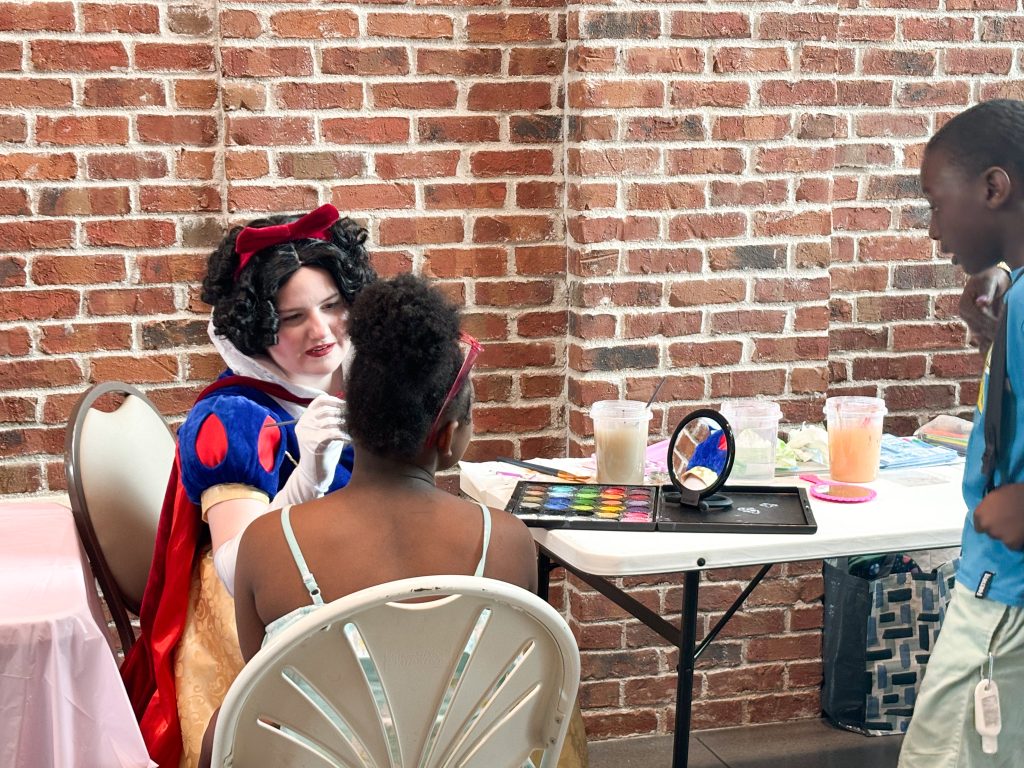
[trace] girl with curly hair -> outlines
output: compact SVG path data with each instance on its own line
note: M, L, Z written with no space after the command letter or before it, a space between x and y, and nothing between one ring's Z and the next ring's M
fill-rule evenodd
M350 306L362 289L376 279L364 247L367 231L328 204L304 216L272 216L231 230L209 258L201 298L213 307L208 334L228 369L202 393L179 430L177 455L159 525L154 557L141 610L141 636L126 657L122 672L152 758L162 766L197 765L203 732L241 666L232 599L238 543L246 526L270 510L315 499L350 482L354 456L345 427L345 403L340 397L351 356L348 328Z

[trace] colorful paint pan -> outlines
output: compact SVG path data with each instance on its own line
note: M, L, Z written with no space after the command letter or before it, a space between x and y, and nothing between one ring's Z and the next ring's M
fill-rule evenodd
M530 527L649 531L655 529L659 491L658 487L587 484L561 484L532 481L520 481L506 509L519 517Z

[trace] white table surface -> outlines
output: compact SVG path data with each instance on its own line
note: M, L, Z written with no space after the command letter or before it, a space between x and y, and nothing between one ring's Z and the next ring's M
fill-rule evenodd
M0 765L10 768L129 768L155 766L149 757L119 673L92 578L69 508L57 504L34 502L0 503Z
M602 576L620 576L689 571L880 552L925 549L959 546L966 513L960 486L964 465L960 462L951 465L884 472L870 486L878 492L874 501L852 504L810 499L818 530L810 535L665 532L636 532L530 529L536 541L558 559L584 572ZM504 508L519 479L498 473L515 469L496 462L460 463L461 489L468 495L493 507ZM580 467L579 459L541 460L537 462L567 468ZM775 479L777 485L810 485L793 476Z

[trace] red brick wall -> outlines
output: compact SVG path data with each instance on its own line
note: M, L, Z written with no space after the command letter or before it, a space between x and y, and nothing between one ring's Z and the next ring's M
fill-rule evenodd
M488 345L478 367L475 457L589 452L588 404L602 397L644 397L669 372L652 435L661 438L690 407L761 393L781 401L787 421L818 420L825 389L883 395L891 408L890 428L908 429L936 412L964 410L975 399L978 361L955 314L961 276L927 242L916 177L922 145L945 117L984 97L1024 94L1019 47L1024 25L1017 0L840 0L815 4L735 2L565 5L553 0L448 0L363 4L101 1L0 2L0 295L0 495L63 489L63 424L78 394L91 382L117 378L141 384L168 415L180 418L197 389L220 369L205 339L205 310L195 292L204 257L228 224L266 211L301 210L329 200L368 224L377 268L385 275L411 269L437 277L466 308L467 326ZM781 719L816 712L820 581L815 563L783 566L755 595L755 609L699 670L701 725ZM594 595L572 581L558 593L573 609L584 649L584 701L596 736L664 730L670 718L672 656ZM644 598L668 610L679 604L674 580L629 581ZM705 609L721 611L720 595L739 590L734 573L712 573Z

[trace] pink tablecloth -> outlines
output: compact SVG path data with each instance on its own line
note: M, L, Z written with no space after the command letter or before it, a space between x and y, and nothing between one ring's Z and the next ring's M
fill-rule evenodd
M69 508L55 504L39 503L0 503L0 766L11 768L143 767L152 766L120 678L106 632L102 613Z

